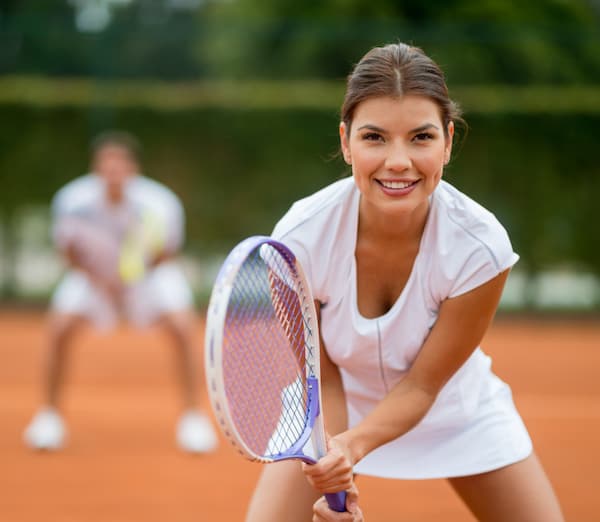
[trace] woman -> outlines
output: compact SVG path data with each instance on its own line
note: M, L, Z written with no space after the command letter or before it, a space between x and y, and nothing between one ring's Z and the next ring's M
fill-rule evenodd
M353 473L402 479L447 478L479 521L563 521L558 501L533 450L529 435L514 406L509 387L491 372L491 361L478 347L495 313L509 270L518 259L504 229L491 213L441 179L444 167L450 161L455 123L461 121L458 108L449 98L442 70L419 49L401 43L373 49L363 57L349 77L340 126L341 150L354 174L296 203L277 225L273 235L291 247L301 261L314 292L320 319L323 351L321 363L326 424L331 435L328 454L312 467L288 462L264 468L249 509L247 521L308 521L314 504L314 520L362 520L353 483ZM351 489L345 515L331 512L316 498L323 493Z

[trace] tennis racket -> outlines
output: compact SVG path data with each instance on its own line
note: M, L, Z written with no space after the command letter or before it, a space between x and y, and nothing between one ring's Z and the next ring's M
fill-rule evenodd
M129 285L137 283L145 276L148 261L163 250L166 240L166 228L165 223L157 213L144 209L140 213L135 222L125 236L120 247L118 263L118 270L122 281Z
M312 465L327 452L320 396L319 333L314 302L298 260L285 245L266 236L253 236L239 243L224 261L213 288L207 313L205 363L209 395L216 418L224 434L240 454L253 461L270 463L295 458ZM345 511L345 492L326 495L329 506L338 513Z

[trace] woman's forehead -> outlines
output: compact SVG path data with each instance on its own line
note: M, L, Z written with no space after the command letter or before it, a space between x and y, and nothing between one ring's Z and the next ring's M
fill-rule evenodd
M369 98L359 103L356 108L353 115L352 126L357 129L362 125L381 125L390 126L422 124L426 121L436 124L441 124L440 110L436 102L427 97L418 95L405 95L398 97L383 96Z

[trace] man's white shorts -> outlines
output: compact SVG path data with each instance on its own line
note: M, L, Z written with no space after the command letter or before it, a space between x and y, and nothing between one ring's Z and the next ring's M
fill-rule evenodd
M100 329L109 329L115 327L121 317L139 327L147 326L166 313L190 309L193 305L193 295L189 284L180 266L174 261L162 263L151 271L139 283L125 288L117 301L111 299L91 283L87 276L79 271L68 271L55 289L51 302L51 309L56 312L66 313L83 316Z

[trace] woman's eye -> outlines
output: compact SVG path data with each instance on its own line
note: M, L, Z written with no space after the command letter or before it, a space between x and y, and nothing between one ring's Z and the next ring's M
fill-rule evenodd
M426 141L431 140L434 138L433 134L432 134L428 132L424 132L417 134L414 136L414 140L417 141Z
M363 139L369 141L378 141L382 139L383 139L381 135L375 132L368 132L363 135Z

